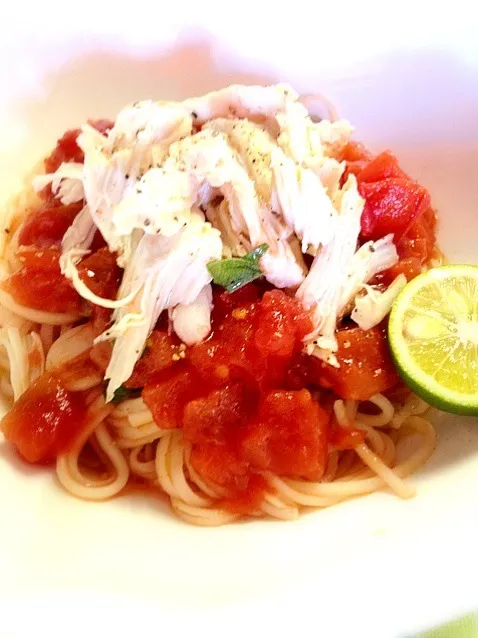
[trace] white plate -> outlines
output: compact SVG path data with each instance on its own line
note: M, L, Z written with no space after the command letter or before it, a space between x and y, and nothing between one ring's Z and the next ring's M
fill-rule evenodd
M398 636L478 606L476 537L478 533L478 424L469 418L439 418L440 443L433 460L413 479L420 495L406 503L384 492L304 516L296 523L254 522L215 529L197 529L176 521L164 505L147 497L129 496L99 505L78 501L63 493L50 472L22 465L4 445L0 445L0 603L2 635L94 635L145 631L183 636L207 630L209 636L270 633L276 635ZM215 8L209 3L182 3L173 17L162 14L157 5L93 3L62 5L42 2L32 7L18 0L0 16L0 167L2 196L19 187L23 170L27 170L64 130L91 116L111 116L126 102L145 97L186 97L234 82L289 82L302 92L324 92L357 127L357 136L375 149L390 147L397 152L405 169L428 187L441 216L440 241L451 261L477 261L478 57L474 20L465 18L456 1L453 13L428 15L428 3L401 3L399 13L374 21L382 4L340 2L311 14L305 3L294 0L285 11L247 2Z

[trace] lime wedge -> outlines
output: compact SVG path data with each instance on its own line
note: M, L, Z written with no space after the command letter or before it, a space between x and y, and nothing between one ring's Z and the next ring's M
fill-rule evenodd
M398 295L390 315L388 333L391 352L400 375L413 391L430 404L444 411L461 414L478 415L478 266L462 265L449 265L431 269L411 281Z

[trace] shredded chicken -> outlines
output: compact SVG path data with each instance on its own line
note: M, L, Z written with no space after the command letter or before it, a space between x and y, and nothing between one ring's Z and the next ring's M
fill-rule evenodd
M342 293L346 285L348 276L351 270L360 230L360 221L364 203L358 192L355 176L351 175L334 201L339 214L336 220L334 239L319 252L314 259L309 274L297 292L297 296L306 308L310 309L315 330L307 336L305 341L309 354L315 354L333 365L337 365L333 352L338 348L334 333L341 306Z
M404 274L400 274L385 291L381 292L369 286L365 286L365 295L359 296L355 299L355 306L351 314L352 320L356 322L362 330L367 330L379 324L390 312L395 299L408 282Z
M395 264L397 257L392 236L357 247L363 203L353 175L342 185L345 164L338 159L353 130L347 121L313 121L298 95L287 86L233 86L181 102L142 101L124 108L106 135L85 124L77 141L84 154L84 163L63 163L55 173L36 178L34 185L38 190L50 183L55 196L66 204L84 200L84 206L63 238L61 269L84 299L113 310L112 324L97 340L114 340L113 354L107 370L107 400L128 379L160 314L168 309L174 330L187 346L205 339L210 331L212 302L211 277L206 264L224 257L241 257L263 243L269 248L258 263L263 275L276 287L292 289L310 312L314 328L304 343L305 350L337 366L335 331L338 319L355 305L354 317L360 321L374 321L388 304L394 290L377 300L366 286L377 273ZM103 299L92 293L78 275L77 264L88 252L98 229L125 272L116 299ZM305 252L315 257L309 273L304 260Z
M144 234L135 247L133 257L127 264L119 294L121 298L132 290L138 290L131 302L115 311L113 315L113 325L99 337L98 341L114 339L113 353L105 375L109 381L107 389L107 400L111 400L115 391L131 374L135 364L142 353L147 339L162 312L179 304L189 305L195 301L200 293L211 280L211 276L206 266L209 261L221 258L222 248L219 232L215 229L199 215L193 213L189 225L172 237L156 236Z

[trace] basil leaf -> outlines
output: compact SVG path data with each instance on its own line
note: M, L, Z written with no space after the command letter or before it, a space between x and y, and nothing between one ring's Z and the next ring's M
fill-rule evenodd
M209 271L213 278L213 282L217 285L224 287L229 292L234 292L248 283L263 276L258 264L261 257L266 253L269 248L267 244L263 244L255 248L244 257L219 260L210 262L207 265Z
M137 398L141 396L142 388L135 388L131 389L124 387L126 386L121 385L115 392L113 397L110 403L116 404L128 399Z

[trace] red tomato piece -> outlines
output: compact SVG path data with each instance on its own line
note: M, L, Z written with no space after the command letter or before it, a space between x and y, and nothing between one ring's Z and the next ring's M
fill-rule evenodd
M187 369L183 368L175 372L166 378L162 375L158 380L153 380L147 383L143 389L142 396L146 404L152 412L155 421L161 429L165 429L181 427L183 411L186 403L193 399L198 390L198 386L193 374Z
M308 314L298 300L290 297L280 290L274 290L265 293L262 300L258 306L258 310L255 316L255 331L254 340L256 348L265 356L269 355L284 358L290 358L295 350L300 349L302 338L312 330L312 324Z
M398 377L390 355L384 325L364 331L357 327L337 332L338 350L336 354L340 367L336 368L311 356L311 366L315 367L315 380L318 385L332 390L344 399L367 400L373 395L393 388L398 382Z
M241 457L247 460L253 468L270 471L281 476L292 476L315 480L319 479L325 470L327 459L327 447L329 415L318 404L307 390L293 391L271 391L264 399L256 418L245 427L240 439Z
M389 285L401 274L405 275L407 281L410 281L422 272L421 260L413 257L401 259L393 266L382 273L377 278L378 281Z
M385 151L375 157L369 162L364 167L357 175L357 179L358 183L377 182L387 178L403 178L408 180L408 177L400 167L397 158L387 151Z
M198 443L193 445L191 453L191 463L198 473L206 480L221 486L227 487L232 492L241 491L247 488L249 475L249 467L246 461L239 456L233 446L224 442L210 442Z
M78 267L79 275L83 281L93 293L100 297L108 299L115 299L117 294L121 278L122 270L117 266L116 259L116 255L112 253L105 247L90 255L81 261ZM100 334L105 330L110 320L112 310L91 303L92 309L92 317L95 334Z
M352 141L347 143L347 144L342 151L338 160L346 162L346 169L344 177L346 179L349 174L352 173L356 175L359 174L372 158L371 153L367 151L363 145L356 142Z
M413 181L400 178L387 178L377 182L360 184L359 190L365 201L361 222L361 231L364 238L377 240L392 232L397 242L407 232L414 220L421 216L430 205L430 197L428 191Z
M214 300L213 319L215 323L221 323L226 316L230 315L233 310L242 308L246 309L259 300L259 288L253 283L249 283L233 293L215 291Z
M174 365L178 366L180 362L176 361L171 357L178 352L179 341L175 335L169 335L166 331L154 330L148 340L145 352L136 364L131 377L125 384L127 388L139 388L144 386L161 372L171 369Z
M249 390L243 383L235 382L213 391L206 396L189 402L185 407L183 421L183 433L185 439L194 443L218 442L225 441L247 422L257 407L257 395Z
M19 236L19 245L34 245L37 247L44 247L59 246L66 231L70 226L82 207L82 203L77 203L66 206L61 204L58 200L53 200L45 203L39 210L32 213L23 224Z
M259 365L260 357L253 347L253 317L255 310L254 305L247 308L240 308L238 314L234 311L216 328L211 338L201 343L195 345L189 349L189 360L201 377L208 383L221 386L230 381L232 377L257 376L262 377L264 373L264 366Z
M54 173L63 162L76 162L81 163L84 159L83 151L78 147L77 138L81 131L79 128L69 130L57 141L57 145L50 155L45 159L44 164L46 173ZM113 122L103 119L88 122L101 133L105 133L113 126Z
M83 307L83 303L80 297L72 287L67 279L61 275L59 264L59 249L55 247L38 249L34 247L23 247L16 253L24 265L22 269L7 279L3 284L3 289L13 297L17 303L35 309L56 313L80 313Z
M416 258L423 264L428 262L433 255L436 243L436 218L433 210L430 207L421 217L415 220L400 241L397 246L398 253L401 258Z
M74 393L66 390L58 375L54 373L45 373L34 383L27 390L15 403L11 410L3 418L0 427L4 434L6 439L12 442L22 456L30 463L45 463L53 461L58 455L68 450L73 444L85 426L86 407L83 393Z

